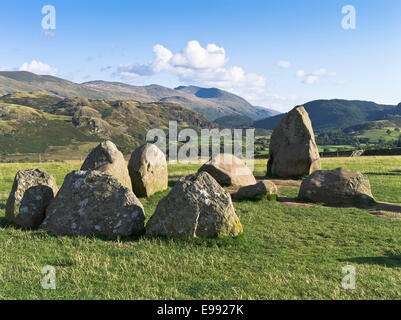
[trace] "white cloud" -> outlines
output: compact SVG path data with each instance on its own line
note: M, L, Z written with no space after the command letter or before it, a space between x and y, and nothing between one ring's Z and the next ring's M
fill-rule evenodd
M115 75L122 77L126 80L130 79L136 83L140 82L148 77L164 72L175 75L181 83L186 84L197 85L203 87L215 87L220 88L241 96L255 105L271 107L284 111L295 103L296 96L292 95L285 96L272 93L266 86L266 79L259 74L246 72L242 67L235 65L229 65L229 61L225 49L214 44L209 44L203 48L198 41L190 41L183 49L176 53L163 46L158 44L153 47L154 59L147 63L143 64L120 64ZM280 66L286 68L291 67L291 63L287 61L281 61Z
M336 74L336 72L328 72L326 69L322 68L317 70L316 70L311 74L318 76L335 76Z
M200 45L198 41L190 41L185 48L181 52L176 54L172 56L171 61L172 65L176 67L184 67L196 69L203 69L218 68L223 66L227 63L225 49L214 44L208 44L205 49Z
M26 62L20 66L19 71L27 71L38 74L53 75L55 75L58 71L58 69L56 68L51 67L51 66L41 62L39 61L33 60L30 62Z
M313 84L317 82L318 82L319 78L318 76L314 75L308 75L303 81L303 83L308 84Z
M153 51L155 55L155 59L147 64L130 64L120 65L117 70L117 74L121 76L135 78L146 76L150 76L162 72L168 72L176 75L181 82L200 85L200 86L217 87L228 90L235 91L239 89L247 89L250 91L260 88L264 88L266 84L265 79L261 76L254 73L248 73L238 66L226 66L228 59L226 55L225 49L214 44L208 44L205 48L200 45L198 41L193 40L188 42L186 46L178 53L173 53L162 45L158 44L153 47Z
M276 65L281 68L285 68L286 69L291 67L291 62L282 60L281 60L277 62Z
M302 83L307 84L314 84L318 82L319 82L320 78L323 77L332 77L336 76L336 72L330 72L325 69L326 68L321 68L309 73L308 73L304 70L299 70L296 72L296 76L300 78L302 78Z

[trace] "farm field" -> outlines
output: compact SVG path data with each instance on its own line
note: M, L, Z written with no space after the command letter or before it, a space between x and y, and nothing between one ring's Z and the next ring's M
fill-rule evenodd
M396 127L383 127L385 128L367 130L361 134L356 137L361 138L368 138L371 143L377 143L381 140L386 142L391 141L397 141L400 136L399 127L397 132Z
M52 236L43 231L23 231L8 223L4 218L5 205L16 171L38 167L53 175L60 187L67 173L80 167L80 162L67 163L0 164L0 295L0 299L399 299L401 295L401 214L395 213L378 217L366 209L314 206L291 206L275 201L246 201L233 203L244 228L244 233L235 239L176 239L140 237L119 239L114 241L97 238ZM333 158L322 160L324 170L342 167L361 171L369 178L375 200L397 204L401 202L401 156L387 157ZM57 290L43 290L41 284L41 269L47 265L55 266L57 271ZM201 164L179 164L169 166L170 188L180 177L196 171ZM356 290L341 289L342 266L351 265L356 268ZM159 200L167 194L168 190L146 199L140 199L144 206L147 219L152 215ZM280 197L296 197L298 189L288 186L279 188ZM255 160L255 176L264 176L266 167L266 160Z

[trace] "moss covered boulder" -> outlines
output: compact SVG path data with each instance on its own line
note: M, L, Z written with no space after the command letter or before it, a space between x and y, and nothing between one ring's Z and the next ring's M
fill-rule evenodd
M27 229L37 229L45 217L45 212L50 203L54 198L57 193L58 189L55 178L46 172L39 169L32 169L18 172L15 177L11 192L7 201L5 213L7 219Z
M159 202L155 212L148 222L146 228L147 234L152 235L211 238L213 237L236 236L244 231L233 206L230 194L223 189L211 175L206 172L201 172L181 179L173 188L168 195Z
M98 171L74 171L66 176L65 180L56 197L47 208L46 217L41 226L43 228L56 235L101 235L109 237L126 236L144 231L144 224L145 218L143 206L131 190L125 187L114 177Z

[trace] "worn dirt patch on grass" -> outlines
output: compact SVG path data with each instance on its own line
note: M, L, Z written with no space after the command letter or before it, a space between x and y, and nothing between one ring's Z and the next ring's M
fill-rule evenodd
M317 206L324 207L339 207L352 208L352 205L328 205L309 202L305 202L293 197L287 197L280 194L280 190L285 189L299 189L302 182L302 180L268 179L262 176L256 177L257 181L269 180L276 184L278 191L279 195L277 199L281 204L292 207L313 207ZM401 220L401 204L396 204L384 202L375 202L377 203L367 206L360 206L359 209L366 209L370 213L378 217L387 218L398 220ZM233 194L237 192L239 188L238 186L232 186L224 188L231 194Z
M266 179L266 177L261 176L257 176L255 177L257 181L257 182L264 181L270 181L274 183L277 187L280 194L280 189L297 189L301 186L302 180L295 180L275 179ZM237 192L240 187L236 186L228 186L230 187L225 187L225 190L232 194L236 192Z
M286 179L266 179L266 177L261 176L257 176L255 177L259 183L259 181L267 180L271 181L274 182L280 191L280 188L290 189L291 188L299 188L302 182L302 180Z

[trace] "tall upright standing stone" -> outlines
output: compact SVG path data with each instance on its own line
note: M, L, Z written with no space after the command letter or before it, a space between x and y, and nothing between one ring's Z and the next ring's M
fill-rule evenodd
M127 166L124 158L122 153L118 149L114 143L110 141L104 141L91 151L85 160L80 170L93 170L100 171L106 174L113 176L119 180L122 185L128 189L132 190L132 186Z
M142 197L148 197L157 192L166 190L168 186L168 172L167 163L165 155L156 145L147 143L134 150L129 161L128 168L132 184L132 189L137 196Z
M284 178L300 177L310 174L316 170L321 169L321 162L311 122L307 112L303 106L298 106L289 112L286 116L278 125L271 136L270 148L270 157L267 166L267 175L272 175Z

